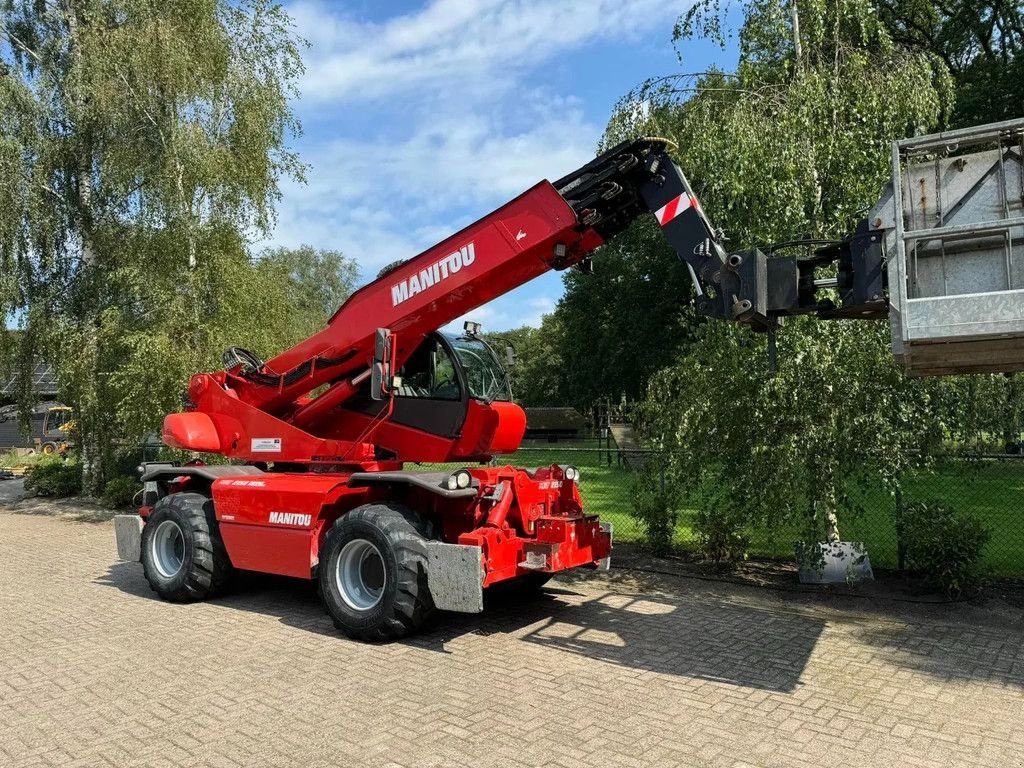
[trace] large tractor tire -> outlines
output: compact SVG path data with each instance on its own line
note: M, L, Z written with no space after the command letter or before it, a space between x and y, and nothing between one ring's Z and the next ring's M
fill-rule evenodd
M146 578L151 588L163 599L174 602L190 602L202 600L216 595L223 589L232 570L228 556L220 536L214 513L212 499L199 493L177 493L160 498L150 515L142 532L141 547L141 558Z
M416 513L401 505L389 503L360 506L337 520L330 529L321 550L318 570L319 590L325 606L337 628L351 638L368 641L394 640L415 632L421 628L435 610L427 582L426 526Z

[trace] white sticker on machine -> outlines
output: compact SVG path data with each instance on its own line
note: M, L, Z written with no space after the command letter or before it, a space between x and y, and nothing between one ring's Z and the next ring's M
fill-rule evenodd
M269 452L277 453L281 451L281 438L251 438L251 452Z

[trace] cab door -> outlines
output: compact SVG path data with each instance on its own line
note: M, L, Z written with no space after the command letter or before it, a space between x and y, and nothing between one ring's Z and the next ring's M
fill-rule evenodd
M389 421L444 437L458 437L465 421L469 398L461 370L451 349L443 337L438 334L429 335L404 364L399 372L402 386L396 388L392 415Z

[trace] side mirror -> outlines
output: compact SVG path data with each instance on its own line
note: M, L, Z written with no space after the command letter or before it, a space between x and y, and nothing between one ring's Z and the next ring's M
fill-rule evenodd
M511 367L516 364L516 350L511 344L507 344L505 348L506 361L508 366Z
M371 368L371 378L370 395L373 400L381 400L390 395L391 381L392 336L389 330L385 328L377 328L375 336L374 356Z
M378 328L375 333L374 362L380 362L385 363L389 361L390 331L385 328Z

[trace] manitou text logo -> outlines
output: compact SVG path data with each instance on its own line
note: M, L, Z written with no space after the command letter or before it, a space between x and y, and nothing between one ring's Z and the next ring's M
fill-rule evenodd
M391 291L393 306L397 306L423 291L449 278L460 271L464 267L468 267L475 262L475 243L471 242L458 250L392 286Z
M269 522L272 523L285 525L308 526L311 521L311 514L283 512L271 512L269 516Z

